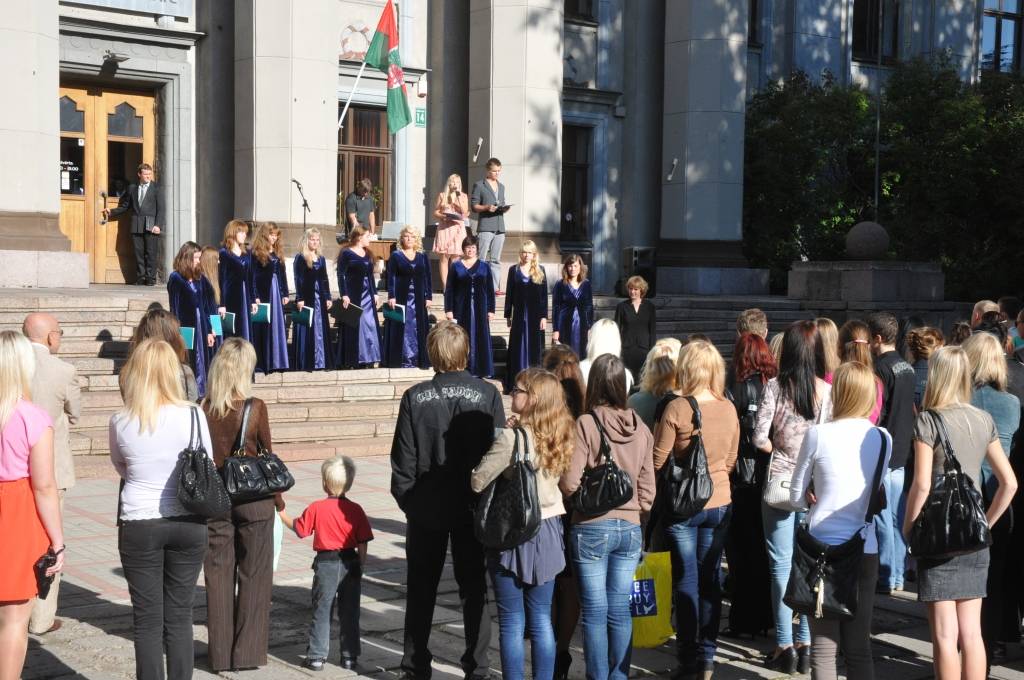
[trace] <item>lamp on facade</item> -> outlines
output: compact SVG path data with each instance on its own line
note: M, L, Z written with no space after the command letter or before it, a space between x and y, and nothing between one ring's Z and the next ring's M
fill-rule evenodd
M426 98L428 95L428 89L427 74L423 73L418 79L416 91L419 98Z
M103 59L105 63L111 63L118 64L127 61L130 57L128 54L116 52L112 50L107 50L104 55Z

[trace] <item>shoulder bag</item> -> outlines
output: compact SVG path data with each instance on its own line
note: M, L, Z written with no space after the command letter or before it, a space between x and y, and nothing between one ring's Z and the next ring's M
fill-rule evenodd
M755 487L758 483L758 461L760 454L753 446L751 439L753 431L756 427L757 412L759 407L756 390L749 379L743 382L744 403L737 404L738 417L740 426L740 444L736 464L730 476L730 481L733 488L740 489Z
M763 494L763 501L772 508L789 512L802 512L807 510L807 503L794 504L791 499L790 494L792 471L784 473L773 473L772 466L775 457L774 442L773 450L770 456ZM824 411L822 403L819 408L814 424L821 424Z
M706 451L702 435L702 422L700 410L696 400L691 396L686 396L687 400L693 412L693 433L689 450L682 460L676 458L674 452L670 452L667 460L660 472L656 497L662 499L662 511L669 522L676 523L684 521L698 514L712 497L714 485L709 472Z
M233 503L242 503L267 497L270 493L266 479L256 457L246 455L246 438L252 407L252 399L246 399L242 411L241 424L232 453L226 458L220 471L226 489Z
M633 484L628 474L617 466L613 458L606 431L594 412L587 412L593 419L599 432L600 440L599 458L603 461L596 466L585 470L582 476L580 486L571 497L572 507L582 515L597 516L619 507L633 498Z
M991 545L992 539L982 498L970 477L964 473L955 455L944 422L937 411L929 411L945 454L942 474L934 475L932 487L921 511L911 528L909 546L910 553L917 558L943 559L977 551Z
M515 441L510 465L489 484L480 495L474 513L474 532L483 547L494 550L507 550L523 544L536 536L541 527L541 513L535 469L530 459L529 441L524 428L516 427L514 431Z
M191 406L191 424L189 442L185 449L180 452L175 474L177 481L177 499L188 513L207 518L222 516L231 509L231 501L212 458L208 455L202 442L198 411L198 407Z
M820 619L853 620L858 606L858 580L864 552L864 530L872 530L873 517L879 510L879 493L888 444L886 436L877 428L873 429L880 434L882 440L864 521L865 525L846 541L837 545L829 545L812 536L806 522L802 522L796 531L790 575L783 602L796 612Z

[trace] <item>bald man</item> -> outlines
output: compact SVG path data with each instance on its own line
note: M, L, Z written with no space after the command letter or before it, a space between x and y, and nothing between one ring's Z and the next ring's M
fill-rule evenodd
M69 426L76 423L80 414L81 402L75 367L53 355L59 351L63 332L56 317L45 313L31 313L24 320L23 333L31 341L36 359L36 370L31 388L32 402L48 411L54 425L54 468L62 515L65 492L75 484L75 477L73 457L70 449ZM46 599L36 599L29 627L32 634L41 635L60 629L61 621L55 617L60 579L58 572Z

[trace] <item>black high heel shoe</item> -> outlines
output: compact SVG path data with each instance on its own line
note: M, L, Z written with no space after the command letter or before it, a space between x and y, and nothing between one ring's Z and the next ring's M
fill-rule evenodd
M797 668L797 672L801 674L806 674L810 672L811 668L811 645L804 645L797 648L797 655L798 659Z
M797 671L798 659L798 655L796 649L791 646L785 648L776 655L769 654L765 657L764 662L765 667L769 669L788 674L793 674Z

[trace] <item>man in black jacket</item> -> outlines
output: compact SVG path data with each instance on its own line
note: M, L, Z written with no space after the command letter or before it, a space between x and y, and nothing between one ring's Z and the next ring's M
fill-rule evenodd
M112 210L103 209L105 219L115 219L123 214L131 212L131 232L136 262L137 275L136 285L155 285L157 278L157 269L163 265L160 261L161 254L162 230L165 223L165 205L158 186L153 180L153 168L147 163L138 165L138 182L129 185L125 193L121 195L118 206Z
M391 492L406 516L407 595L403 657L401 665L406 679L429 679L432 657L428 645L436 597L450 537L454 571L463 611L466 650L460 661L466 678L488 678L488 651L491 621L487 610L486 566L483 547L474 536L472 524L474 499L470 486L470 473L491 446L496 428L503 427L505 419L501 395L493 385L470 375L466 370L470 344L465 331L454 321L440 321L427 336L427 351L436 373L433 379L416 385L403 394L391 451L392 477Z

